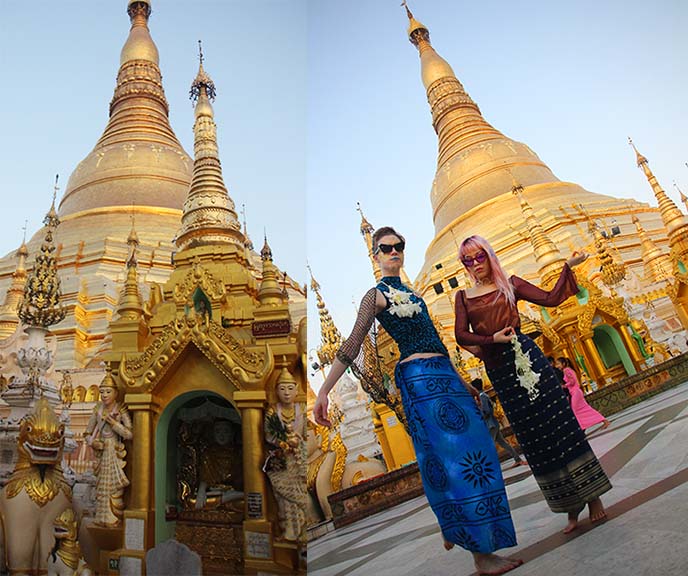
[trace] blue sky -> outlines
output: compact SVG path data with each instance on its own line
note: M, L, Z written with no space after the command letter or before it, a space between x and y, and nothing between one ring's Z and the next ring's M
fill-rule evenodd
M149 27L160 54L160 64L173 129L187 152L193 154L193 106L187 95L198 68L198 39L203 41L206 69L218 87L214 108L225 183L239 210L245 203L250 236L259 250L266 230L276 264L302 283L307 279L304 263L305 243L306 47L306 2L294 0L209 1L153 0ZM35 233L50 205L55 174L59 172L62 192L73 169L92 149L105 128L119 64L120 51L129 33L127 0L38 0L33 2L2 0L0 24L0 68L4 82L0 97L0 123L2 130L0 170L4 202L0 220L0 254L7 254L21 244L23 221L28 220L28 238Z
M631 135L668 194L679 203L673 180L688 194L688 172L684 136L688 130L686 104L688 69L688 2L662 0L651 5L636 0L553 2L544 0L467 2L463 1L408 0L413 13L430 31L433 46L449 63L487 121L509 137L529 145L561 180L574 182L593 192L657 204L626 140ZM420 75L418 52L405 36L408 21L400 1L342 2L326 0L309 3L308 68L307 244L309 262L337 326L347 336L355 318L355 305L374 279L359 230L358 200L372 226L393 225L407 237L406 271L413 280L422 266L426 248L434 236L429 194L436 167L437 141ZM319 345L317 311L310 301L309 348Z

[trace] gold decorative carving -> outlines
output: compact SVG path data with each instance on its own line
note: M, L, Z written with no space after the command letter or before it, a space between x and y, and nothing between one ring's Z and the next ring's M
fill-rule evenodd
M191 269L187 274L180 284L175 285L173 292L174 301L178 304L184 304L188 302L191 296L197 287L201 288L211 301L224 301L226 293L225 287L222 281L215 279L211 273L196 260Z
M249 386L261 382L274 368L274 359L267 342L263 353L251 352L243 346L226 330L211 320L199 322L193 317L184 317L177 319L163 330L159 337L154 340L139 358L129 359L123 354L119 372L120 377L128 387L142 387L148 391L191 341L228 379L240 384Z

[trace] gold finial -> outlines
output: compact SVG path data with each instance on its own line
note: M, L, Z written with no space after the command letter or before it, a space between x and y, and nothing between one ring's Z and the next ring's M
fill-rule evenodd
M271 249L268 242L266 233L264 231L264 245L261 251L262 267L262 277L258 293L258 299L262 305L276 305L284 303L284 294L279 285L277 270L273 262L273 257Z
M195 104L201 95L203 89L209 100L214 101L216 94L216 88L213 81L205 71L203 67L204 56L202 50L201 40L199 40L199 69L196 77L191 86L190 93L190 98Z
M25 219L25 223L23 227L22 226L23 234L23 243L25 243L26 239L26 233L28 225L28 219Z
M631 138L629 136L628 141L630 145L633 149L635 151L637 160L637 164L640 168L643 164L647 164L647 159L638 151Z
M686 197L675 181L673 181L673 185L680 195L681 201L688 206L688 197Z
M34 263L33 269L27 279L24 289L24 296L18 311L19 318L27 325L46 328L63 320L66 314L66 309L60 304L61 292L60 280L57 271L57 260L54 254L55 250L53 235L59 221L54 205L57 192L57 176L56 179L51 208L44 220L46 228L45 238Z
M265 230L264 231L264 244L262 249L261 250L261 257L263 261L270 260L271 262L273 258L271 249L268 243L267 236Z
M411 42L412 43L417 46L421 40L429 41L429 31L423 24L416 20L409 8L406 0L404 0L401 4L405 9L409 21L409 25L407 33Z
M361 216L361 220L360 231L362 235L371 234L374 232L374 227L369 223L364 215L361 207L360 202L357 202L357 210Z
M319 312L321 332L321 344L316 350L319 360L321 366L331 365L335 358L335 355L342 343L342 338L341 334L334 323L320 292L320 284L315 280L309 265L308 269L311 276L311 290L315 293L317 301L316 305Z
M401 4L401 6L405 7L407 15L410 21L413 17L413 15L410 10L407 3L407 0L403 0Z
M242 204L241 212L242 216L243 224L243 232L245 239L245 247L249 249L249 250L253 250L254 246L253 243L248 234L247 227L246 215L245 204Z

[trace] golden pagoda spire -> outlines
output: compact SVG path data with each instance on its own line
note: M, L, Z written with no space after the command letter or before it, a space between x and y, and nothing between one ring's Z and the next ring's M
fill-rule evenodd
M664 254L649 236L642 226L638 218L634 213L632 220L636 227L641 243L641 255L644 265L645 273L648 279L654 282L659 282L668 281L671 277L671 265L670 258Z
M372 236L375 230L375 229L364 216L360 203L357 201L357 210L361 216L361 220L360 231L368 250L369 258L373 267L373 271L376 282L380 280L382 276L381 272L377 263L374 259Z
M11 284L8 288L3 305L0 308L0 339L6 338L15 332L19 322L18 310L22 300L27 277L25 266L26 259L28 255L28 249L25 240L25 231L24 238L22 243L16 253L18 260L16 268L12 276ZM26 224L23 230L26 231Z
M151 0L129 0L126 8L132 25L121 52L115 90L109 108L109 122L94 148L72 173L60 205L60 216L64 220L66 215L115 206L128 206L138 188L145 190L144 205L179 210L183 204L189 181L190 159L180 144L169 123L169 106L164 93L157 48L151 37L148 25L151 9Z
M673 184L677 191L679 192L680 196L682 202L688 211L688 197L686 197L682 191L678 186L674 180Z
M132 214L132 227L129 235L127 241L129 248L129 253L126 264L127 270L127 274L120 298L117 310L121 319L128 320L140 320L143 316L143 306L141 297L138 286L138 282L136 252L139 244L138 236L135 229L134 218Z
M280 288L277 276L277 270L273 262L272 253L266 235L264 241L264 245L261 251L261 256L263 264L262 275L258 296L261 305L276 305L283 304L283 294Z
M649 167L647 159L638 151L630 137L628 140L636 154L637 164L644 172L651 186L657 200L664 224L670 236L680 229L685 228L688 230L688 222L672 200L667 196Z
M540 266L539 273L545 287L553 286L560 274L562 265L565 263L565 259L557 247L545 233L536 217L532 208L523 195L524 189L519 183L514 180L512 192L518 199L526 224L536 260Z
M307 266L311 277L310 288L316 294L317 306L319 312L321 332L321 344L317 351L319 361L322 366L330 365L334 361L335 355L342 343L342 338L341 334L335 325L320 293L320 286L314 277L310 266Z
M191 99L196 102L194 132L194 165L191 185L184 206L181 230L177 238L176 243L180 250L204 244L224 244L231 243L243 248L245 241L235 210L234 203L229 196L223 180L221 165L218 150L216 128L211 100L214 100L216 92L214 83L203 68L203 54L199 40L199 71L190 89Z
M23 299L18 311L19 317L26 325L46 328L63 320L67 311L60 305L61 292L60 281L57 271L57 261L54 254L55 248L53 237L55 230L60 222L55 207L55 201L58 189L58 175L56 177L52 203L49 211L43 221L46 228L45 237L40 249L40 253L36 257L33 268L26 281L24 289Z
M487 135L504 136L484 120L477 105L468 95L449 64L432 47L428 28L415 19L405 2L403 2L409 21L408 35L410 42L418 49L421 62L421 75L427 94L433 117L433 125L440 139L440 147L438 163L440 165L450 156L472 143L470 134L480 134L483 139ZM458 123L466 123L468 129L456 130ZM458 137L459 141L454 140Z
M588 231L593 237L601 270L602 278L603 283L613 291L615 286L624 279L626 275L626 271L624 263L614 256L609 246L607 237L603 235L597 223L590 218L588 214L584 212L585 216L588 221Z
M245 238L245 245L248 250L253 250L254 246L252 241L249 236L247 230L246 215L245 204L242 204L242 210L241 210L243 222L243 234Z
M450 241L445 235L475 208L503 194L511 184L508 169L512 169L523 186L528 187L536 184L558 182L551 170L526 146L505 136L484 119L478 106L467 93L448 62L439 56L431 44L428 28L416 20L404 2L409 20L408 38L419 51L422 78L431 112L433 126L438 136L438 152L437 169L431 193L431 198L436 236L433 244L440 244L446 249ZM438 262L432 246L426 255L426 264Z

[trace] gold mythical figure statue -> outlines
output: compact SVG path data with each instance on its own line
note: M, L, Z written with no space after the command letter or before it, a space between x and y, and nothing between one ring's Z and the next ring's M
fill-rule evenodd
M287 369L283 368L276 385L276 391L278 402L272 405L266 410L265 421L265 437L271 448L263 468L271 483L278 506L278 513L283 539L305 541L307 488L306 487L306 417L302 406L295 403L297 391L297 383Z
M46 573L48 553L54 541L53 520L65 509L71 506L72 491L65 479L60 464L64 442L65 427L58 419L45 397L41 397L36 404L34 411L22 419L18 439L18 462L6 486L0 494L0 535L4 542L5 554L0 563L6 559L10 575Z
M98 459L96 470L96 508L95 523L104 526L115 526L120 523L124 507L123 498L124 489L130 484L124 472L126 451L123 441L133 439L131 418L124 404L118 401L118 391L109 369L99 387L101 400L94 408L85 432L87 444L93 448Z
M88 566L83 558L80 546L77 539L78 535L78 523L72 508L66 508L54 521L54 532L55 544L48 556L48 576L92 576L93 572Z

